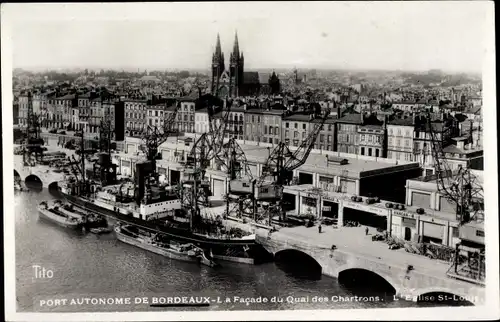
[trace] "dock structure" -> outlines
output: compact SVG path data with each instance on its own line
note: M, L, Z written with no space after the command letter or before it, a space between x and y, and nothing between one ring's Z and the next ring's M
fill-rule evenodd
M402 249L396 250L389 249L385 243L372 241L370 235L366 236L362 227L355 227L335 229L327 228L320 233L314 228L303 227L285 228L270 234L258 229L257 241L277 257L284 252L300 252L306 255L320 266L322 274L337 278L342 274L354 270L358 272L375 274L382 278L394 288L396 296L417 301L427 295L433 293L447 294L451 297L468 301L475 305L481 305L485 303L486 289L479 285L451 278L446 274L451 264L430 259L424 256L407 253Z
M418 201L425 189L422 183L415 181L418 163L399 163L356 158L343 155L336 158L315 152L303 166L294 171L295 182L284 188L284 198L289 204L288 213L299 215L307 214L320 221L331 219L335 221L336 230L327 225L320 234L316 228L297 227L284 228L272 233L254 226L248 229L257 231L257 239L267 250L275 255L285 251L294 251L306 254L320 266L323 274L337 278L343 272L356 269L372 272L383 278L403 297L415 298L428 293L443 292L466 298L472 297L478 301L484 301L485 288L480 285L452 278L447 274L451 264L408 253L403 250L390 250L385 243L371 241L371 235L383 230L392 236L406 241L417 242L423 238L429 238L433 241L448 247L453 247L461 240L456 233L458 224L454 213L440 208L439 196L434 192L428 192L430 206L421 211L412 203ZM183 174L182 170L190 143L171 137L159 149L163 159L157 161L158 172L167 181L172 184L180 181ZM132 176L136 163L145 160L138 152L139 141L131 143L126 140L113 156L113 160L121 175ZM36 175L45 186L63 179L64 175L42 166L26 167L22 166L22 156L15 156L14 170L23 180ZM221 199L227 192L228 176L213 163L206 173L215 199ZM250 167L259 175L266 158L267 146L246 145L242 142L242 147L246 152ZM342 227L351 221L360 222L364 227ZM370 233L367 237L362 231L370 226ZM388 186L391 191L380 190L382 186ZM61 149L51 146L51 140L48 149ZM236 223L240 226L245 223Z

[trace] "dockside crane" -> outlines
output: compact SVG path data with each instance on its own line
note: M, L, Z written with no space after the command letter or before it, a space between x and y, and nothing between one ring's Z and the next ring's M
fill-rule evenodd
M440 195L455 205L456 218L459 224L458 229L458 234L461 240L456 246L453 264L448 272L448 276L482 284L484 283L485 275L485 268L484 245L479 244L475 241L469 242L471 227L474 231L474 224L480 223L484 221L484 197L482 184L477 177L471 170L468 164L466 166L458 165L457 169L452 170L446 159L443 150L443 138L438 135L434 130L431 119L430 112L427 115L427 125L429 130L431 142L431 150L434 161L435 174L437 185L437 190ZM472 143L472 131L470 132L469 143ZM463 260L463 254L466 254L467 260ZM477 231L475 231L474 236L477 236Z
M246 206L252 210L254 222L271 225L274 216L278 215L281 221L286 221L285 211L283 203L283 188L292 181L293 171L303 165L308 158L318 136L330 113L330 108L315 122L314 127L306 139L302 141L301 145L292 152L287 143L282 141L272 150L266 162L263 166L262 175L255 180L241 179L235 179L230 182L230 193L246 197L242 200L238 201ZM261 214L257 212L257 204L261 206L264 210ZM242 215L248 215L249 211Z
M163 112L164 117L161 129L157 126L153 125L148 125L142 138L143 142L143 151L145 152L148 164L149 162L149 173L145 174L145 177L139 180L144 180L145 192L150 192L153 185L158 182L158 175L156 165L156 160L160 158L158 149L160 145L167 141L168 138L177 131L177 126L176 119L179 107L176 103L174 110L171 112L167 112L166 107ZM140 196L142 196L142 192L138 192ZM152 195L149 193L145 194L148 195Z
M225 136L227 129L230 111L230 104L226 101L227 108L223 111L221 121L216 123L213 117L214 113L214 105L208 106L208 111L209 133L204 133L196 140L187 156L185 165L184 178L179 185L178 193L180 196L183 207L188 213L190 218L191 226L196 225L200 214L199 205L208 206L209 202L208 198L210 194L210 184L205 178L205 173L211 162L214 161L223 149Z
M33 108L33 99L31 91L28 92L27 113L27 121L26 136L25 141L23 145L23 162L24 166L34 166L37 161L39 161L43 153L43 148L44 142L40 135L41 131L40 128L40 116L34 113Z

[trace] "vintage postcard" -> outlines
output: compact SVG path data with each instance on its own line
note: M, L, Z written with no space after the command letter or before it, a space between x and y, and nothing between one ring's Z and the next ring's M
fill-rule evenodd
M4 4L1 8L4 234L6 319L10 321L271 320L394 319L493 319L499 317L498 226L494 18L492 1L428 2L290 2L51 4Z

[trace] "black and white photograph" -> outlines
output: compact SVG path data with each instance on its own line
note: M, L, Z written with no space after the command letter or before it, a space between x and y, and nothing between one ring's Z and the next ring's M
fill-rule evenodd
M482 1L362 2L250 2L3 4L1 14L5 295L6 317L9 321L269 320L396 319L466 319L499 317L498 223L494 17L492 2Z

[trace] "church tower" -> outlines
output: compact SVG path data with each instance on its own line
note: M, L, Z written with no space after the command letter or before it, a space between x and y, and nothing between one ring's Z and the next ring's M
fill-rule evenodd
M230 96L236 97L242 94L241 92L243 81L244 61L244 57L242 52L240 55L238 39L237 33L235 33L235 40L233 48L233 51L230 55L230 68L229 72L230 78Z
M212 58L212 72L211 91L213 95L217 96L217 92L219 88L219 80L221 76L225 69L224 56L221 49L220 37L217 33L217 39L215 51Z

